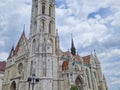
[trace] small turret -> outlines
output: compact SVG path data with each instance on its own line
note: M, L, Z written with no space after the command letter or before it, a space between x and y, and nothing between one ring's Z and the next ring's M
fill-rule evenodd
M94 50L94 59L96 64L100 64L100 62L97 56L95 49Z

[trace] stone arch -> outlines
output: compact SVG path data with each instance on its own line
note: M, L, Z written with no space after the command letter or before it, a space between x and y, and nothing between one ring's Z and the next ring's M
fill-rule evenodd
M49 16L52 16L52 5L50 3L49 8Z
M20 63L18 65L18 70L19 74L23 74L23 65L24 64Z
M83 90L83 78L82 80L81 76L77 76L76 81L75 79L75 83L78 88L78 90Z
M51 20L49 23L49 34L53 34L54 33L53 29L54 31L54 21Z
M52 39L48 39L47 42L47 49L49 53L53 53L53 43Z
M16 90L16 82L14 80L11 84L10 89L11 90Z
M43 18L41 21L41 25L43 30L45 29L45 20Z
M46 30L46 28L47 18L46 17L42 17L40 20L40 29L42 30Z

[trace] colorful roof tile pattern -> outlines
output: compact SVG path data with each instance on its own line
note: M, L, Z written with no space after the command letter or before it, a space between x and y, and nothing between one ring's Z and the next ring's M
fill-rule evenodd
M62 65L62 69L63 71L68 69L68 67L69 61L64 61Z
M66 57L64 58L65 59L65 61L64 60L62 65L62 69L63 71L68 69L68 65L69 65L69 60L67 60L68 59L68 57L71 57L72 56L74 61L75 60L75 61L82 61L82 59L84 64L87 64L87 65L90 64L90 55L84 56L84 57L80 57L79 55L72 55L71 52L62 52L64 54L61 56ZM66 58L66 59L65 58Z
M84 61L84 64L90 64L90 55L89 55L82 57Z

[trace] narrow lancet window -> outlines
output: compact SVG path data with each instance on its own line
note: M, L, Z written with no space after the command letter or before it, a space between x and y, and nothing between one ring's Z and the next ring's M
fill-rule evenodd
M42 21L42 27L43 31L45 27L45 23L43 19Z
M49 9L49 16L52 16L52 8L50 4Z
M42 14L45 14L45 3L42 3Z
M49 26L49 32L51 35L52 27L52 23L50 21Z
M33 61L31 61L30 71L30 75L34 74L33 73Z
M35 53L36 47L35 49L36 45L36 40L34 38L32 48L33 53Z

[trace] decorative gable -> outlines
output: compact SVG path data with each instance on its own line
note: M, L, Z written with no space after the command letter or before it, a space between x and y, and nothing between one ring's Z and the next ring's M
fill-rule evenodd
M16 47L15 50L15 54L19 56L24 54L28 51L27 40L25 36L25 33L23 32Z

